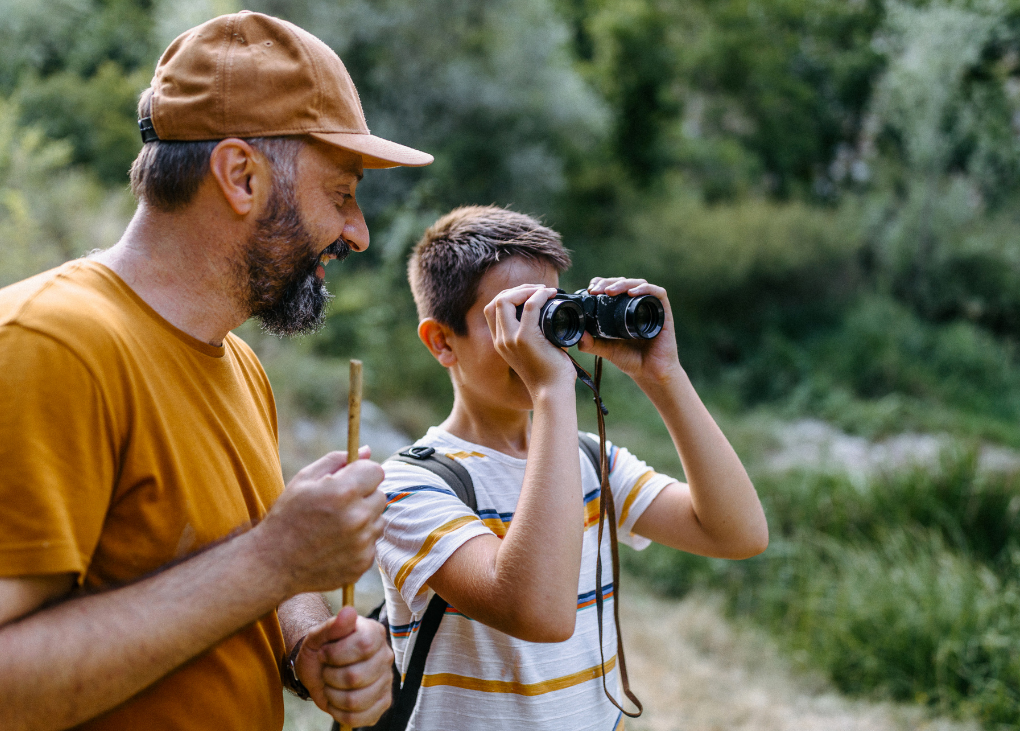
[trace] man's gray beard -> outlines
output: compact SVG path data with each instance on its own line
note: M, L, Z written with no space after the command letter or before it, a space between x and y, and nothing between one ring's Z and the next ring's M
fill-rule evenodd
M290 184L274 181L266 214L257 222L256 229L250 239L242 269L246 284L248 310L264 331L279 337L312 333L320 329L325 321L325 306L334 297L328 291L323 280L315 275L322 253L334 254L339 261L350 253L349 246L340 238L320 252L314 255L311 237L303 224Z

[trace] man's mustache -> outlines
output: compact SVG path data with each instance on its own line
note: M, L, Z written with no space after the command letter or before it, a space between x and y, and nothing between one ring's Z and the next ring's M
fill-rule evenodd
M342 238L338 238L321 252L318 258L321 259L322 256L327 255L334 256L336 261L340 262L347 258L351 251L350 247Z

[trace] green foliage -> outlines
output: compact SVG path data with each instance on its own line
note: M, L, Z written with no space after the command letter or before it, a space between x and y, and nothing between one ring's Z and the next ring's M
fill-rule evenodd
M105 63L111 61L130 72L140 68L152 69L161 49L154 48L151 42L152 3L147 1L125 0L3 0L0 14L0 95L7 96L14 92L26 74L34 73L43 77L56 73L69 72L88 79Z
M74 151L72 162L90 167L105 183L126 187L130 166L141 146L136 125L130 123L136 118L138 94L148 84L149 73L143 70L127 76L113 61L107 61L100 66L92 77L84 79L74 72L64 71L41 79L27 78L15 98L25 111L22 122L41 128L49 138L69 141Z
M1008 639L1020 632L1020 588L1015 581L1003 582L985 567L945 550L941 541L931 534L902 531L890 535L877 547L863 547L819 541L817 546L798 546L778 566L766 568L761 581L773 583L762 592L762 618L788 637L792 649L804 651L829 671L836 684L846 691L926 703L939 712L978 717L989 729L1018 723L1020 668Z
M70 142L74 164L87 165L106 185L126 186L128 169L141 144L135 123L138 92L147 86L158 50L151 44L151 3L128 0L44 0L37 2L6 0L0 20L0 97L16 99L21 112L20 123L41 129L50 139Z
M575 27L575 45L591 77L612 103L614 117L613 152L640 185L648 185L657 175L679 168L694 176L709 200L731 198L753 185L785 197L794 193L825 197L833 194L826 171L840 144L853 146L881 59L871 46L871 37L884 15L878 2L845 3L838 0L786 0L764 4L739 0L684 3L643 0L610 3L603 0L564 0L562 4Z
M726 374L727 387L738 390L746 404L767 401L796 405L797 409L839 421L838 410L849 405L839 401L841 392L848 398L897 405L897 428L945 429L946 424L907 422L903 411L907 404L934 404L985 419L1015 422L1020 412L1020 373L1012 344L994 338L986 331L964 320L940 326L925 321L889 297L868 295L843 308L840 326L799 341L786 333L768 330L752 356ZM1015 443L1015 436L1005 440Z
M731 608L769 625L813 666L823 668L844 691L922 702L943 713L979 717L989 729L1020 722L1020 667L1012 648L1020 630L1020 491L1016 476L978 472L973 450L945 453L939 466L883 475L862 486L841 475L813 473L762 476L756 482L770 522L771 546L761 557L742 562L705 559L653 546L645 554L625 553L627 568L648 578L663 591L679 596L697 587L719 587L728 595Z
M337 5L306 0L282 2L263 0L252 7L272 12L311 29L339 52L355 80L372 132L434 153L437 162L422 170L398 170L369 176L360 190L368 211L384 226L410 204L436 215L458 204L495 202L538 214L549 212L552 197L565 186L562 149L588 145L603 127L604 107L572 67L566 43L567 29L545 0L479 0L407 2L400 0L363 0Z
M3 233L3 244L0 248L0 286L4 286L83 254L91 249L108 244L124 224L123 194L104 191L87 173L69 166L72 151L67 143L49 141L39 129L19 127L17 106L0 98L0 229Z

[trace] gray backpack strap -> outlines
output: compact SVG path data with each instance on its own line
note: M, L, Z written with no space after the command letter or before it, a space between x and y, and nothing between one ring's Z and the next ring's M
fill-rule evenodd
M472 480L468 471L456 460L436 452L432 447L422 446L413 446L404 449L390 457L389 460L403 462L421 467L440 477L473 512L477 513L477 504Z
M587 434L579 431L578 436L579 446L588 458L592 465L597 476L601 479L600 468L600 448L599 443Z

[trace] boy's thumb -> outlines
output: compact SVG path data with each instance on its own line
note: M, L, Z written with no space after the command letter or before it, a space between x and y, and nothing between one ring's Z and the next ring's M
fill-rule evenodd
M325 621L309 632L304 641L304 646L313 651L317 650L327 643L343 639L355 631L358 615L354 607L344 607L337 615Z

